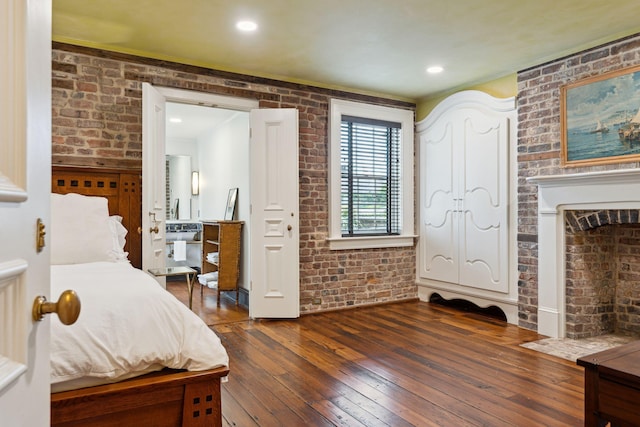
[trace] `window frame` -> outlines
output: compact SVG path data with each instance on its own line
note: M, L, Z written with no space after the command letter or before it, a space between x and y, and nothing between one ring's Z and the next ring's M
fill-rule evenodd
M413 246L415 237L414 226L414 111L337 99L330 99L329 113L329 235L327 239L331 250L397 247ZM392 122L397 122L401 124L400 151L400 186L401 196L400 235L349 236L342 236L341 223L341 161L340 157L341 141L341 123L343 115Z

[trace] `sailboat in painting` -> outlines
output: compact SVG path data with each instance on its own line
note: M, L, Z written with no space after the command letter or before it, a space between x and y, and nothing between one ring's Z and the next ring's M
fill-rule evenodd
M619 137L622 142L640 142L640 109L633 118L619 128L618 133Z
M598 120L597 123L596 128L589 133L605 133L609 132L609 128L603 125L602 124L600 120Z

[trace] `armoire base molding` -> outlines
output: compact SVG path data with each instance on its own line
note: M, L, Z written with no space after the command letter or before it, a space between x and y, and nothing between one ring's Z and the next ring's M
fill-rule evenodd
M499 298L482 297L459 291L452 292L446 289L452 285L448 284L441 286L430 284L417 283L418 289L418 296L421 301L430 301L432 294L436 293L446 300L463 299L483 308L487 308L493 306L498 307L505 315L509 324L518 324L518 305L517 300L511 300Z

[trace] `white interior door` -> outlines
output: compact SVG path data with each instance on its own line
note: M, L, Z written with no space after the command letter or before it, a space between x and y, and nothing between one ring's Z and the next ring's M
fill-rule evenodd
M250 245L251 257L250 316L254 318L294 318L299 316L299 248L298 111L294 109L259 109L251 111L250 171L251 229Z
M143 83L143 140L142 223L142 268L144 272L154 268L164 268L166 264L165 251L166 187L165 148L165 109L166 97L148 83ZM166 288L166 277L155 277L162 286Z
M0 347L0 424L4 426L49 426L50 379L49 356L49 318L33 323L31 312L34 298L40 294L50 299L49 251L47 245L39 252L36 247L37 222L40 217L47 233L49 224L51 146L51 1L3 0L0 15L0 109ZM45 234L45 244L49 240Z

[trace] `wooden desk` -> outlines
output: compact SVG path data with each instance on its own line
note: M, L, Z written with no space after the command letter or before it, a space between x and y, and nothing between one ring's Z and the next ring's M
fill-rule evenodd
M192 309L192 299L193 287L197 271L189 267L179 266L175 267L170 267L150 269L147 271L155 276L172 276L185 275L188 289L189 299L189 309Z
M640 340L622 346L579 358L576 363L585 368L585 427L605 426L609 422L615 426L640 426Z

